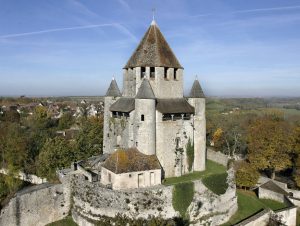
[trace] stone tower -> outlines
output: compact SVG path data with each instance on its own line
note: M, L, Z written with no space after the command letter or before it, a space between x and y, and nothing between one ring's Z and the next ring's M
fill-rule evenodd
M163 177L179 176L194 171L201 171L205 169L206 148L205 97L201 88L199 81L195 80L189 96L184 98L183 89L183 68L165 39L155 21L152 22L138 46L123 69L123 89L122 96L114 79L113 80L105 98L104 129L104 153L112 153L117 149L137 148L138 151L147 156L155 155L162 167L162 173ZM187 145L190 141L194 146L194 161L191 163L191 156L187 152Z

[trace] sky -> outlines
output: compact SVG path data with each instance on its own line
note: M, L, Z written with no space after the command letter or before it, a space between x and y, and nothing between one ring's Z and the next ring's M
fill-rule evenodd
M300 96L300 0L254 0L248 1L236 0L131 0L38 0L0 0L0 96L61 96L104 95L113 76L122 89L122 69L150 25L152 18L152 9L155 8L155 20L184 69L184 89L187 94L196 75L207 96L238 97L291 97Z

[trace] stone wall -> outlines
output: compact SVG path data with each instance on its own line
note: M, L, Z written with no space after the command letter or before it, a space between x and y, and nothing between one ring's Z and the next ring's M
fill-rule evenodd
M291 206L293 207L290 207L276 211L275 212L276 215L280 217L281 221L286 225L291 226L296 226L297 209L297 207L295 206Z
M229 159L228 156L220 152L214 151L213 149L207 148L207 159L211 160L225 166L226 168L228 163Z
M70 204L69 200L66 200L66 196L64 188L62 184L57 185L42 184L25 189L17 193L14 198L12 198L7 206L1 210L0 221L0 225L7 226L13 225L18 226L41 226L61 219L67 216L69 212Z
M27 174L23 172L20 171L20 172L14 177L24 181L26 181L33 184L40 184L48 182L46 178L42 178L32 174ZM0 168L0 173L6 175L10 174L9 173L7 169L3 168L1 170Z
M193 200L191 204L188 209L188 213L190 217L191 225L219 225L224 223L228 221L232 215L236 212L238 208L236 192L236 187L234 181L234 173L233 169L228 170L228 175L227 179L228 187L226 191L223 195L217 195L212 192L207 188L205 187L201 181L194 181L195 188L195 192Z
M236 226L264 226L268 224L270 217L271 211L269 210L263 210L258 213L243 221L235 225Z
M258 190L258 198L261 199L270 199L275 200L279 202L283 203L285 202L285 198L284 195L270 190L262 188L263 187L259 187Z
M157 186L146 189L115 190L108 189L99 183L90 183L81 176L78 175L73 177L72 187L73 193L72 191L73 208L74 214L78 213L87 220L99 220L103 214L109 217L114 217L118 214L121 214L131 218L148 218L148 216L160 216L166 219L172 218L179 215L173 208L172 203L172 186Z

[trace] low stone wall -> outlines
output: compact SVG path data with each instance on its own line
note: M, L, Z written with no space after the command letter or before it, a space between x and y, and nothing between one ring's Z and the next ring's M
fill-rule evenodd
M236 212L238 208L236 192L236 187L234 181L234 172L231 168L228 172L228 179L227 177L228 189L224 194L219 196L210 191L201 181L194 181L195 187L195 192L193 200L191 204L188 209L188 213L190 217L191 225L219 225L228 221L232 215Z
M258 190L258 198L261 199L270 199L275 200L279 202L283 203L285 202L285 198L284 195L270 190L262 188L263 187L259 187Z
M295 206L290 206L292 207L287 207L287 208L276 211L275 212L276 215L280 217L281 221L286 225L291 226L296 226L297 209L297 207Z
M48 182L46 178L42 178L32 174L27 174L23 172L19 172L15 177L21 180L26 181L33 184L40 184ZM7 169L3 168L1 170L0 168L0 173L5 175L9 175L7 174L9 173Z
M211 160L220 164L226 167L227 167L229 159L228 156L220 152L214 151L213 149L209 148L207 148L207 159Z
M262 210L260 212L237 224L234 226L264 226L268 224L271 212L270 210Z
M18 226L42 226L47 224L61 219L67 216L69 212L69 200L65 199L64 189L62 184L56 185L42 184L25 189L17 193L14 198L11 199L8 205L1 210L0 219L0 225L7 226L13 225Z

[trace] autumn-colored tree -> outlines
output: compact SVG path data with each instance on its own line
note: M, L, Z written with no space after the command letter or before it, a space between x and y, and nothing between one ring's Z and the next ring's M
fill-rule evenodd
M250 124L248 132L248 159L251 165L256 168L262 170L269 170L271 173L271 177L275 179L275 172L281 170L285 169L291 165L291 159L290 132L290 128L288 123L275 115L269 115L257 119Z
M215 148L216 147L218 149L224 145L224 138L223 140L224 133L222 129L223 128L217 128L215 132L213 133L212 140Z
M291 143L294 156L294 173L293 178L294 176L294 181L295 181L298 187L300 187L300 126L295 126L293 130L292 136L291 137Z
M259 178L259 172L253 166L246 162L244 162L239 165L237 170L236 173L236 182L237 186L242 187L249 188L255 186Z

